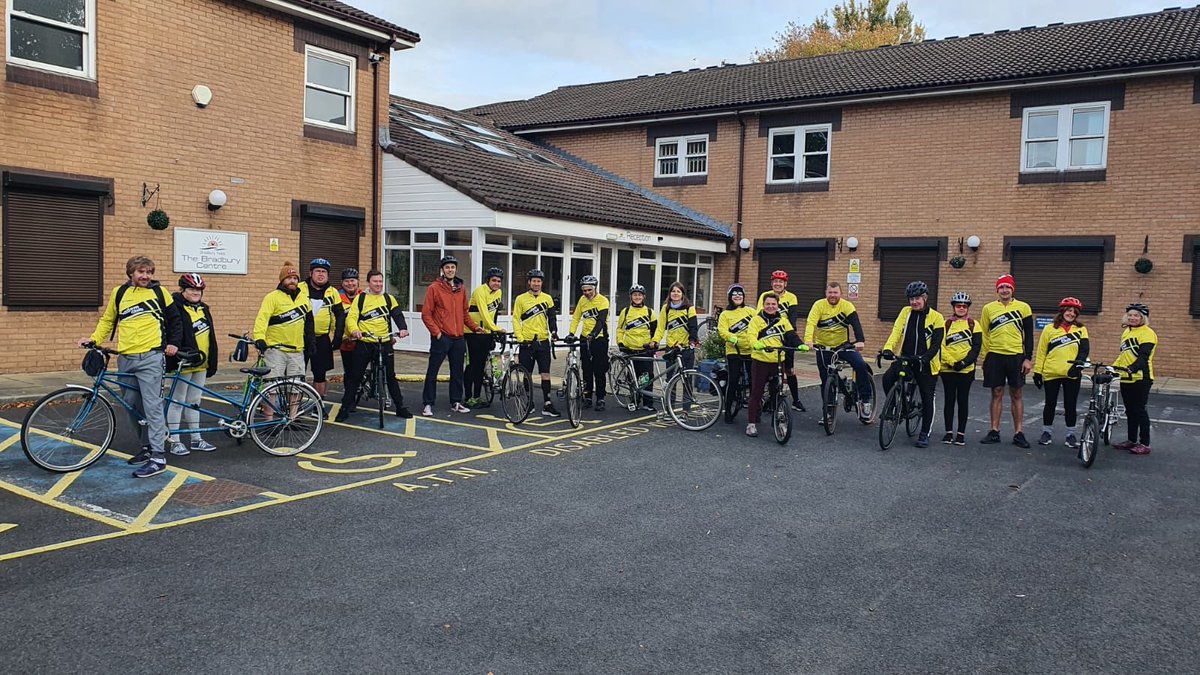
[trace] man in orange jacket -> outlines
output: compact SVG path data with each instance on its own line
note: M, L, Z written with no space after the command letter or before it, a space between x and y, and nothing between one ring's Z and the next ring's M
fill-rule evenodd
M464 336L465 328L477 333L484 332L469 315L469 299L462 279L456 276L458 260L450 255L440 259L441 276L428 286L422 310L422 320L429 331L431 341L428 366L423 389L423 416L433 416L432 406L435 402L437 378L442 363L448 356L450 364L450 397L453 412L466 413L470 410L463 404L464 394L464 359L466 348Z

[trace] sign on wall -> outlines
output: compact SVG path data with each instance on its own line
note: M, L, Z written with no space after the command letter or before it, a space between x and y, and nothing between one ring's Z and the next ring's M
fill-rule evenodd
M221 230L200 230L181 228L174 228L174 272L198 272L202 274L248 274L248 234L243 232L233 232Z

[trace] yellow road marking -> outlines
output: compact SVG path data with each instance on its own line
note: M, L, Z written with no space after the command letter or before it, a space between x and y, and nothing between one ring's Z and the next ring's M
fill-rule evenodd
M405 435L411 437L416 437L416 417L411 417L406 420L405 427Z
M404 438L443 445L459 449L468 449L483 452L490 452L490 448L475 445L456 441L450 441L416 435L415 430L415 417L407 420L406 431L400 432L370 427L358 426L345 423L331 422L326 422L326 425L336 425L341 427L400 438ZM485 427L473 427L482 430Z
M489 449L494 452L504 449L499 438L499 431L494 429L488 429L488 435Z
M391 470L402 465L405 459L409 459L416 456L416 452L393 453L383 454L372 454L342 458L334 457L338 453L334 450L320 453L302 454L307 459L296 463L301 468L312 472L339 474L368 473ZM324 462L336 465L344 465L378 459L388 460L384 463L374 467L340 469L318 466L315 462Z
M159 512L166 504L174 494L186 481L188 476L181 473L176 473L169 482L155 497L135 519L131 525L131 529L140 529L145 527Z
M63 494L68 487L80 476L85 472L77 471L65 475L61 478L45 493L44 497L48 499L56 499Z
M113 532L72 540L0 555L0 562L64 549L95 542L127 536L137 532L130 530L120 530Z
M0 488L48 506L91 519L116 528L124 530L129 527L128 523L93 512L83 508L52 499L48 499L41 495L8 483L0 482Z
M270 491L264 491L259 493L260 496L267 497L273 499L285 499L289 496L279 493Z
M2 452L13 445L15 445L20 439L20 434L18 433L0 442L0 452Z
M0 523L0 533L16 528L18 525L14 523Z

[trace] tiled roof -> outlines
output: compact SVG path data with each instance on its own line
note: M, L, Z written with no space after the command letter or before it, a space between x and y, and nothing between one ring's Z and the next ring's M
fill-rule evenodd
M416 33L337 0L291 0L297 4L307 6L317 11L392 34L414 43L420 41L420 36Z
M1200 11L1200 7L1126 17L933 40L869 50L750 65L721 66L608 82L563 87L530 99L480 106L463 112L490 117L498 126L516 130L547 126L644 118L682 112L695 113L854 98L885 94L1052 80L1078 75L1126 72L1200 64Z
M390 142L388 152L492 209L587 223L723 241L732 235L730 226L688 209L660 195L647 196L645 189L593 170L497 128L486 121L413 100L392 96L389 128ZM487 143L509 155L497 155L470 142ZM482 134L462 125L464 121L483 128L494 135ZM435 117L446 125L412 115L413 110ZM450 143L430 137L429 132L457 142ZM413 128L425 129L425 135Z

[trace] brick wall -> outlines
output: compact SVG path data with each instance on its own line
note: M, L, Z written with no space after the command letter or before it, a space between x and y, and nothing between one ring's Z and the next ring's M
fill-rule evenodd
M174 291L179 274L173 271L173 227L249 232L249 275L209 275L206 297L221 335L250 329L262 296L276 285L278 270L285 259L299 263L299 233L291 229L292 199L367 209L367 235L360 240L360 259L365 269L370 258L372 121L372 70L357 69L356 145L348 145L303 137L304 53L295 51L292 20L282 15L225 0L178 0L168 3L98 2L97 51L99 96L94 98L0 80L0 164L5 168L87 175L115 179L114 212L104 219L104 284L107 291L125 280L124 262L134 254L149 254L157 263L157 278ZM0 309L0 372L50 371L77 367L81 356L73 341L92 332L101 309L83 312L17 312ZM157 232L146 226L146 216L156 202L141 207L142 182L160 185L161 206L171 217L172 229ZM47 285L71 283L69 260L45 272ZM196 84L208 85L215 96L204 110L194 106L189 93ZM385 124L389 57L380 66L380 124ZM207 194L218 187L228 194L228 205L216 212L206 210ZM279 238L279 252L269 252L268 241ZM0 14L9 0L0 0Z
M1187 313L1192 265L1180 261L1184 235L1200 234L1200 158L1194 139L1200 137L1200 105L1194 104L1192 76L1132 80L1127 83L1124 109L1111 112L1107 177L1103 182L1048 185L1018 185L1022 120L1010 118L1010 95L999 93L844 107L841 130L832 134L829 192L764 195L768 138L759 138L757 118L746 120L744 238L858 237L858 252L841 251L829 265L831 276L844 282L850 258L862 260L862 286L858 307L873 351L882 345L891 326L877 320L879 263L871 258L875 237L948 237L950 257L958 254L958 238L975 234L983 240L978 254L966 250L967 267L957 271L944 261L939 272L943 307L956 289L966 290L979 300L974 307L976 317L983 303L993 298L994 278L1010 269L1002 254L1004 236L1116 236L1115 260L1104 267L1104 313L1085 317L1097 359L1114 359L1124 304L1139 299L1152 306L1152 324L1162 340L1155 367L1163 375L1200 377L1200 362L1189 355L1200 334L1200 324ZM654 148L646 146L646 127L548 134L544 140L648 187L653 180ZM707 185L656 189L668 196L732 224L736 214L738 124L727 119L719 124L717 140L711 144ZM1154 270L1146 276L1133 271L1147 233ZM718 264L714 295L732 281L733 264ZM742 257L741 281L754 282L758 271L754 259L748 255ZM1062 295L1073 294L1070 270L1063 270Z

